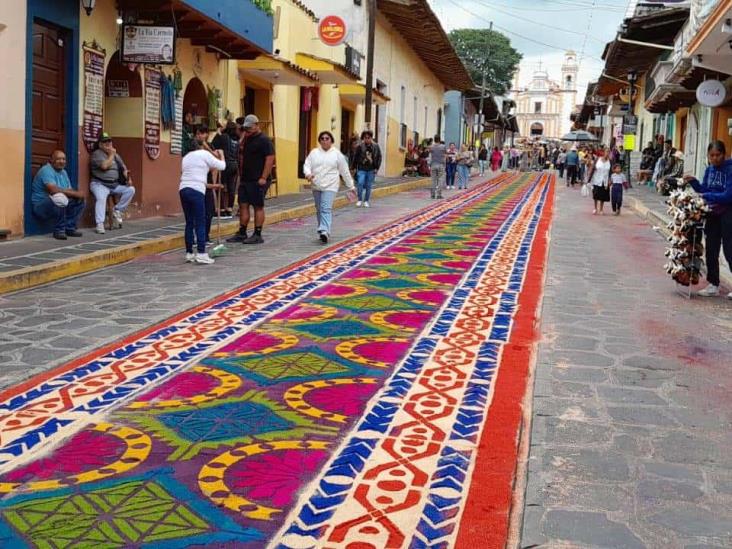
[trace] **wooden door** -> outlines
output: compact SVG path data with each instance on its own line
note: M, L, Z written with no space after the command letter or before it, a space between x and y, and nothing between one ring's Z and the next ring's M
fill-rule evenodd
M32 43L32 125L31 169L34 176L40 166L47 162L50 155L55 149L65 149L65 85L64 81L65 43L62 30L34 21Z
M341 109L341 134L340 138L341 144L341 151L344 155L348 156L350 151L351 123L351 112L346 109Z

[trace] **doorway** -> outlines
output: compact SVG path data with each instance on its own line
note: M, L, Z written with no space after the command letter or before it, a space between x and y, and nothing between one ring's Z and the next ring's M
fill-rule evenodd
M34 177L39 168L47 162L52 152L56 149L65 150L66 141L65 128L65 112L66 98L65 94L66 34L62 29L35 20L33 24L32 45L32 114L31 147L31 177Z
M349 109L342 108L341 113L341 128L340 143L341 152L348 157L350 152L350 140L353 132L352 128L353 124L353 114Z
M186 87L184 94L183 107L183 112L186 113L190 112L193 116L194 124L198 125L203 124L207 125L211 129L216 129L211 127L208 108L208 98L206 89L200 79L194 77L189 82Z

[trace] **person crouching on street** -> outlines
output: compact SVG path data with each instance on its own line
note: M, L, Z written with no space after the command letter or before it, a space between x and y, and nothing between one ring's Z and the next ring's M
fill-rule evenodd
M351 197L355 191L355 187L350 171L347 159L334 145L334 136L328 131L322 131L318 137L319 147L312 150L305 161L303 170L306 178L312 185L312 189L318 224L317 231L322 243L327 243L331 233L333 204L340 185L340 177L344 181Z
M696 192L700 193L711 210L707 216L704 229L705 235L707 278L709 285L698 292L698 296L711 297L719 295L720 276L719 263L720 247L732 271L732 159L725 159L726 153L725 143L718 141L713 141L708 147L708 159L709 165L706 169L702 183L692 176L685 176L684 180L691 185ZM726 296L732 300L732 291Z
M201 264L213 264L214 260L206 253L206 193L207 189L221 189L221 185L208 183L208 175L211 169L223 170L227 167L223 151L217 150L213 152L207 149L204 139L198 137L193 144L194 149L183 157L181 179L179 187L179 194L185 219L185 230L186 262L193 262ZM198 253L194 253L194 234Z

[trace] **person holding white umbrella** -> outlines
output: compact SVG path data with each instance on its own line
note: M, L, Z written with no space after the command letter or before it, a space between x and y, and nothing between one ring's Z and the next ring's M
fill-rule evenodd
M332 210L334 201L340 186L340 181L342 177L348 190L349 201L355 200L355 187L350 171L347 158L334 146L334 138L330 131L324 131L319 134L318 139L319 146L311 151L305 161L303 170L306 178L312 185L312 189L316 212L318 225L317 231L322 243L327 243L331 233L332 223Z

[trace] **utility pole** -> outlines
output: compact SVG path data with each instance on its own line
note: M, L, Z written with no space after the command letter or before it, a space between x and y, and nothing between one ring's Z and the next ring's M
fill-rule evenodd
M481 92L480 100L479 104L478 121L478 135L482 145L483 121L483 113L485 93L486 81L487 75L486 73L487 69L485 65L487 61L489 52L486 52L486 56L484 59L482 75ZM492 20L489 25L489 31L492 32L493 26ZM473 143L470 144L472 147Z
M365 121L367 129L371 129L373 93L374 52L375 46L375 34L377 7L377 0L368 0L369 23L368 32L367 58L365 102Z

